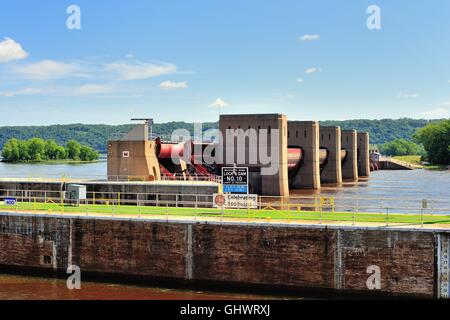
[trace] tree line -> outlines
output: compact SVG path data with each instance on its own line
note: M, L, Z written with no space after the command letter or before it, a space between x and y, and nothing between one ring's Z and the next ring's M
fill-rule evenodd
M88 161L93 161L99 159L99 152L98 152L89 146L82 144L74 140L69 140L65 146L60 145L53 139L46 140L35 137L27 140L21 140L14 138L8 140L4 145L2 151L2 160L5 162L37 162L49 160L65 160Z
M134 127L134 124L118 125L110 125L94 124L90 125L82 124L72 124L68 125L5 127L0 127L0 149L11 138L15 138L25 140L35 137L39 137L46 140L51 139L55 140L58 144L65 145L71 140L75 140L83 144L86 144L102 153L107 153L107 141L112 138L117 138L121 134L126 133ZM331 125L341 126L342 129L355 129L359 131L369 131L371 144L383 144L398 139L403 139L411 141L416 130L425 126L433 121L421 119L414 119L403 118L399 119L365 120L325 121L319 123L326 126ZM156 123L153 127L153 133L168 139L175 129L186 129L193 133L194 124L186 122L170 122L166 123ZM202 123L203 130L214 128L218 128L218 122L210 122L206 123Z
M431 123L419 129L413 134L411 141L403 139L397 139L377 146L381 154L392 156L419 155L425 160L433 164L448 165L450 164L450 120L444 120Z

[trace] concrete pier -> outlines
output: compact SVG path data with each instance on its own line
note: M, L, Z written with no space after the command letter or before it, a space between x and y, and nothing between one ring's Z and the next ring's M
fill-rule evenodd
M341 147L346 150L346 156L342 164L342 176L343 180L354 182L358 181L358 172L357 149L357 134L356 130L342 130L341 135Z
M358 132L357 135L358 143L357 141L358 155L358 173L359 177L369 177L370 173L370 168L369 145L369 133L367 132Z
M184 281L187 285L198 282L219 285L224 289L235 286L260 287L347 293L377 297L386 296L425 298L447 298L449 291L449 251L450 243L449 230L420 228L397 228L285 224L218 222L191 220L172 222L154 219L142 219L22 214L18 213L0 213L0 268L29 269L65 274L69 263L81 267L83 275L89 274L129 279Z
M288 121L288 130L289 134L288 143L289 147L300 147L303 152L302 164L295 177L292 187L297 188L320 189L321 185L320 176L319 142L319 123L316 121Z
M249 167L250 175L250 188L252 193L257 193L265 195L282 196L289 196L289 190L287 144L287 129L288 125L286 116L281 114L251 114L249 115L221 115L219 127L222 134L220 143L223 147L223 162L225 166L240 166ZM270 164L265 163L263 157L271 156ZM263 172L272 166L272 172L267 173ZM266 143L264 150L262 150L262 140Z
M342 184L342 176L341 153L341 131L340 127L336 126L330 127L326 127L320 126L320 147L328 149L328 154L327 161L321 173L321 182L323 183Z

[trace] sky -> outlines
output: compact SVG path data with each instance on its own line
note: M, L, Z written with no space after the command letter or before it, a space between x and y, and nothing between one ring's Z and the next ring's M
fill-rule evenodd
M317 0L313 1L295 0L216 0L212 1L198 0L112 0L32 1L17 0L0 3L0 125L38 125L80 123L101 123L110 124L129 123L131 118L152 117L157 122L181 121L202 122L217 121L219 114L258 113L284 113L292 120L334 120L400 118L450 118L450 0L415 1L397 0ZM380 29L368 29L367 19L380 22ZM379 16L367 11L372 4L379 8ZM72 4L80 9L79 20L73 14ZM80 29L72 28L80 21Z

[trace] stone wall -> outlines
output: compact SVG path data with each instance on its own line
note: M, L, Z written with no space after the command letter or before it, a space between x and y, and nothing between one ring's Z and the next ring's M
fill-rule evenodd
M289 288L295 290L317 290L362 293L369 295L384 295L426 297L436 297L436 281L448 281L447 277L437 277L435 250L439 245L435 233L429 230L373 229L350 227L307 226L231 223L216 224L192 221L172 222L102 218L0 214L0 266L5 267L25 267L64 272L69 264L79 265L83 273L115 275L119 277L136 276L145 278L220 284L223 289L233 285L260 286L271 288ZM369 266L380 267L381 289L368 290Z

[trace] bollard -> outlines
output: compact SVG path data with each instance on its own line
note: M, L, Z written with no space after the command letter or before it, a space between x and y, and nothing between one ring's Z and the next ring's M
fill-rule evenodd
M386 227L390 226L389 225L389 219L388 221L389 217L389 208L386 208Z

